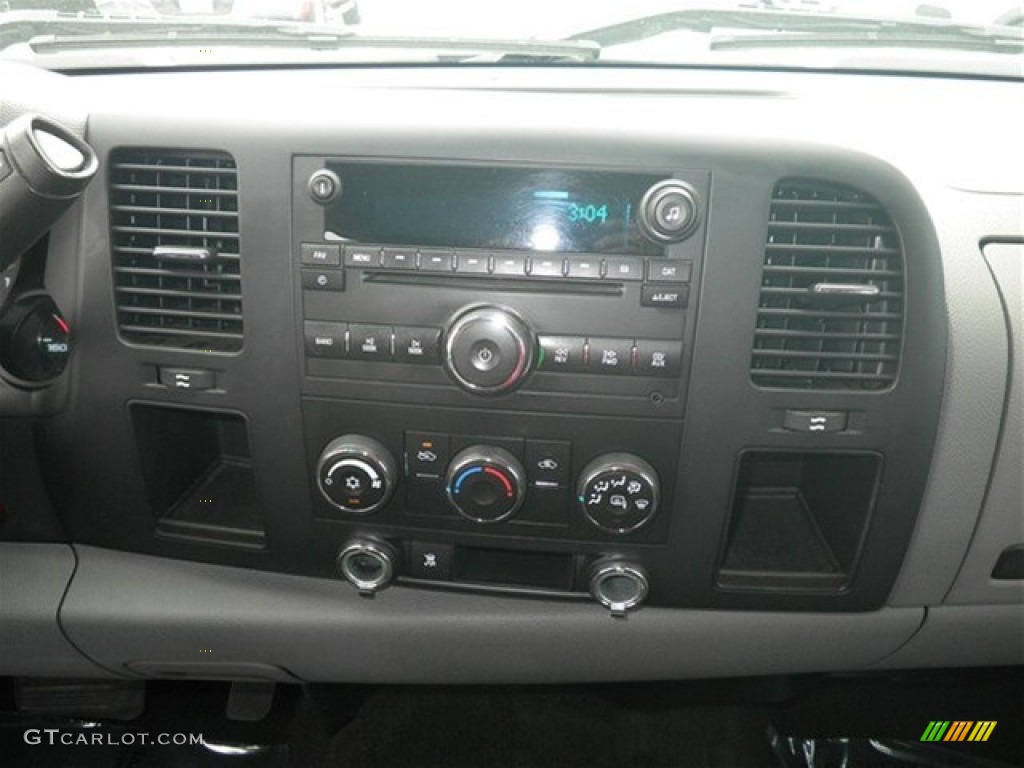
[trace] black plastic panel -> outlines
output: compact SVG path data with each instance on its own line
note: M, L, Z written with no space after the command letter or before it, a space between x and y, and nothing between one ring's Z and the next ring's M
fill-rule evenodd
M603 124L590 100L573 125L528 127L529 116L512 114L502 127L467 127L465 112L450 115L446 130L429 131L367 108L356 98L346 111L364 116L350 123L314 115L275 122L273 130L245 124L226 113L153 122L141 116L100 112L92 119L90 140L106 163L112 149L146 136L151 145L231 152L238 168L246 344L238 354L134 347L117 340L105 187L96 184L84 196L82 214L92 225L81 241L81 297L74 314L83 318L73 370L74 404L46 425L41 444L49 489L73 540L123 550L298 574L330 575L339 545L353 535L377 535L396 541L447 541L463 546L581 557L626 556L648 568L654 604L719 609L861 611L882 606L898 571L924 490L942 387L946 335L937 247L931 223L916 191L898 171L868 155L786 141L695 138L670 122L654 125L638 112L631 132ZM302 288L301 244L323 241L323 210L307 200L308 175L330 157L503 167L571 167L678 175L695 168L707 218L686 242L666 248L667 261L693 264L686 309L643 306L641 281L431 277L406 280L384 269L342 268L344 291L318 291ZM881 393L793 392L752 386L749 371L772 190L780 178L817 178L862 189L884 207L901 236L905 255L905 342L899 376L892 388ZM400 456L405 433L424 429L465 436L570 441L574 476L593 455L628 450L654 464L664 486L664 507L652 524L625 538L601 533L572 520L563 528L538 520L489 531L467 522L417 521L407 514L406 479L380 517L355 519L333 514L314 486L315 459L329 439L352 432L374 436ZM715 580L736 489L736 461L749 451L872 454L884 457L875 504L844 591L720 589ZM511 307L539 333L618 339L681 340L684 352L678 378L535 372L514 393L487 399L459 389L439 365L306 358L302 320L445 328L459 311L478 302ZM131 401L237 413L246 418L254 494L263 509L264 550L159 536L128 407ZM214 372L217 390L183 392L161 386L152 374L158 365ZM784 428L790 410L844 413L844 429L820 434Z

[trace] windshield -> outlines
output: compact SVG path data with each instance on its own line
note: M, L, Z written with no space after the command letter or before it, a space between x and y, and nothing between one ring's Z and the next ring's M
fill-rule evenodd
M0 0L0 57L55 69L278 63L563 64L598 66L706 66L916 71L1024 77L1024 5L1018 0L714 0L705 3L682 0L445 0Z

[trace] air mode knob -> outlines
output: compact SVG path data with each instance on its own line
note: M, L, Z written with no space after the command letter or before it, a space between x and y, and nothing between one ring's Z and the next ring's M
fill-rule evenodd
M693 232L699 222L699 208L696 191L686 183L671 179L657 183L648 190L640 204L640 224L650 239L659 243L672 243L682 241Z
M657 512L659 500L659 483L657 473L649 463L634 455L626 453L610 453L599 457L588 464L581 473L577 489L579 503L587 519L599 528L612 533L625 534L639 529L651 520Z
M344 435L333 440L325 448L317 465L317 477L319 488L324 496L332 505L345 512L363 514L373 512L387 503L393 493L396 475L396 465L391 455L383 445L371 438L359 435Z
M525 493L525 473L520 462L508 451L499 447L476 445L461 451L452 459L445 477L445 489L449 502L461 515L474 522L487 523L499 522L513 515L522 505Z
M445 347L445 365L456 382L465 389L476 394L501 394L517 387L529 371L533 359L534 337L526 323L510 311L489 305L469 310L457 318L446 334Z

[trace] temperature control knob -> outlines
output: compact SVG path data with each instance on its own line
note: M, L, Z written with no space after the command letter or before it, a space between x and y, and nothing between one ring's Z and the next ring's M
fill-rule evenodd
M525 322L509 311L495 307L477 307L460 316L448 330L445 343L445 365L457 383L468 391L478 394L499 394L514 389L528 373L532 361L534 345L533 335Z
M651 520L657 512L659 500L659 484L657 474L651 465L637 456L626 453L611 453L599 457L587 465L582 472L578 485L578 501L587 519L603 530L620 534L630 533L640 528Z
M385 447L371 438L358 435L344 435L332 441L325 447L317 466L318 485L325 498L334 506L346 512L363 514L373 512L387 503L394 489L396 474L396 465L391 455Z
M449 467L445 480L446 494L451 504L461 515L475 522L488 523L498 522L512 516L522 505L525 493L525 474L521 463L510 453L502 448L478 445L466 449L456 454Z

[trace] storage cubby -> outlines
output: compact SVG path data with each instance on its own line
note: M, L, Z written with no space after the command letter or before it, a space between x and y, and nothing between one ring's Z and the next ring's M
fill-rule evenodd
M150 505L154 515L157 533L162 536L185 538L251 548L263 548L265 535L249 448L245 418L235 413L135 404L130 409L140 463Z
M741 455L726 540L717 577L719 588L840 591L852 578L874 505L881 467L881 456L871 453L802 453L749 451Z

